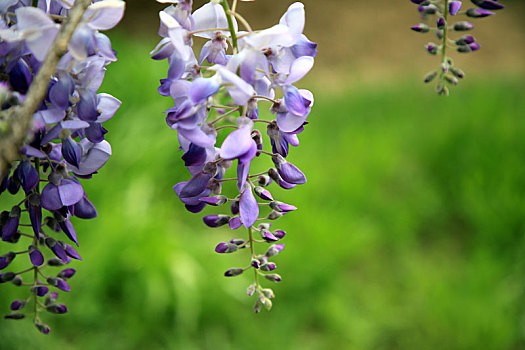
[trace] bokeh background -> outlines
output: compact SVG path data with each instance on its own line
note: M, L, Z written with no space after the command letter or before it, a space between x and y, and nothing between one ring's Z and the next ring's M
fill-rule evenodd
M273 311L254 315L251 310L254 300L244 295L251 276L226 279L221 275L228 268L246 263L246 253L224 256L212 252L215 245L233 236L227 229L209 229L202 224L201 216L187 213L170 187L188 177L180 158L175 132L166 127L162 113L171 103L156 93L157 81L166 75L167 64L150 60L147 53L157 44L158 11L164 7L152 0L131 0L123 23L109 34L120 59L109 67L103 89L125 102L116 116L107 124L114 155L93 181L84 181L85 190L98 209L99 217L87 222L75 221L84 262L73 264L79 273L71 281L73 292L60 295L71 311L66 316L44 316L54 330L50 336L40 336L29 321L0 321L0 349L452 349L525 349L525 30L523 0L505 1L507 9L490 18L477 20L475 34L483 48L477 53L453 56L468 76L445 98L436 96L432 87L422 84L423 75L437 66L437 58L425 54L423 46L432 36L416 34L407 28L420 21L415 7L408 1L306 1L308 37L320 44L315 69L299 85L314 91L317 99L299 148L293 149L289 158L308 174L308 183L291 191L276 191L278 197L301 208L277 222L287 233L285 251L276 258L284 282L272 286L276 293ZM238 6L256 29L273 25L292 1L260 0ZM0 310L6 313L11 300L21 295L14 285L0 286ZM3 208L10 200L0 198Z

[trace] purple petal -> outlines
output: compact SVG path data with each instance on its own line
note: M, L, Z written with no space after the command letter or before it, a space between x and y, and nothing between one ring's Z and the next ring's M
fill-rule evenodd
M235 230L241 227L242 225L241 219L238 217L234 217L230 220L229 225L232 230Z
M181 198L189 198L194 197L198 195L203 192L206 188L210 179L212 178L212 174L200 172L191 179L181 190L179 196Z
M44 259L43 255L38 249L34 248L35 249L30 249L29 252L30 260L33 266L40 266L44 263Z
M64 244L65 248L65 251L68 256L74 259L81 260L83 259L73 247L66 243Z
M246 186L240 197L239 205L241 221L246 228L253 226L257 219L259 214L259 207L257 202L253 194L250 186Z
M80 218L85 219L91 219L96 217L97 216L97 212L95 206L88 200L86 196L84 196L81 200L74 205L73 210L73 215Z
M61 229L66 235L67 237L71 240L78 246L78 242L76 232L72 224L69 219L66 218L64 221L59 221L59 225ZM64 252L64 257L65 255L65 250Z
M84 195L84 191L81 185L73 180L67 179L63 179L58 187L58 191L60 198L60 200L63 206L70 206L75 204L81 200Z
M230 133L226 138L223 143L219 154L224 159L230 160L238 158L249 151L253 144L253 141L251 135L251 126L246 125Z
M304 56L296 59L292 64L290 68L290 74L284 84L292 84L298 81L304 77L312 68L314 64L314 58L309 56Z
M449 3L449 13L454 16L455 15L458 13L462 5L462 2L460 1L453 1Z
M219 90L220 86L216 79L206 78L198 78L193 81L189 89L188 94L189 98L191 99L194 104L201 104L205 102L207 98L215 94Z
M60 198L58 187L51 183L48 183L43 189L41 195L41 203L44 208L48 210L52 211L60 209L63 205Z

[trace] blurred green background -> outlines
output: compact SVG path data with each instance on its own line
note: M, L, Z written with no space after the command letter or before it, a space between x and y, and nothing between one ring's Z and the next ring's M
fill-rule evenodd
M417 35L407 29L419 19L411 2L306 1L308 37L320 43L316 69L299 85L314 90L317 99L299 148L291 150L290 159L307 174L308 183L291 191L274 191L278 198L300 208L274 224L287 231L285 251L275 259L284 281L272 286L276 293L273 311L254 315L251 310L254 300L244 294L252 275L226 279L221 275L228 267L245 265L248 258L245 251L224 257L212 251L217 243L246 233L205 227L199 215L187 213L171 188L173 184L189 178L180 158L175 132L166 127L161 111L171 107L169 99L156 94L158 80L166 75L167 64L149 60L147 53L156 45L157 11L163 7L153 1L131 1L123 24L110 34L120 61L110 66L102 90L111 93L124 102L118 114L107 125L114 155L97 176L83 183L91 201L97 206L99 218L89 221L75 221L84 262L72 264L79 272L71 281L72 291L59 297L71 310L66 316L43 315L54 331L49 337L38 334L29 321L0 321L0 349L511 349L525 349L525 104L524 3L510 0L506 9L493 18L481 20L475 32L483 48L475 54L457 57L458 64L468 75L446 98L436 96L432 87L423 85L422 76L437 66L437 59L424 54L422 47L432 37ZM272 25L291 2L262 0L238 6L256 28ZM12 285L0 286L0 309L5 314L11 301L22 292Z

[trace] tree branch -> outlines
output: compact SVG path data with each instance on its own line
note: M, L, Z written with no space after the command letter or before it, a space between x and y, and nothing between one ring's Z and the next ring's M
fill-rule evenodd
M77 0L71 9L68 18L64 23L31 85L22 105L12 107L7 110L0 113L0 120L5 124L0 131L0 180L7 174L11 163L19 158L19 151L26 141L27 136L33 125L33 115L46 96L50 78L54 73L57 65L60 59L66 52L68 44L85 11L91 3L91 0Z

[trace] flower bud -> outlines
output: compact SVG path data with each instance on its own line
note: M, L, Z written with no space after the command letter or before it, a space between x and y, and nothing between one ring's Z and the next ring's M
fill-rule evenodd
M259 269L260 265L260 261L256 259L252 259L250 265L255 268L258 269Z
M64 291L69 292L71 289L69 285L63 279L54 277L50 277L46 279L48 280L47 281L50 285L54 286L59 289Z
M460 69L456 67L451 67L450 70L451 73L456 77L460 79L461 79L465 76L464 72Z
M258 300L257 300L254 306L254 311L255 313L259 313L261 311L262 307L262 303Z
M65 280L72 278L75 275L76 271L76 270L72 268L68 268L63 270L56 276Z
M230 208L233 215L238 215L239 213L239 201L237 200L233 201L232 200Z
M17 311L24 308L26 306L27 302L26 300L18 299L11 303L10 308L13 311Z
M47 262L49 266L58 267L65 265L65 264L61 259L55 258L51 258L50 260L49 258Z
M33 266L41 266L44 262L44 258L43 254L39 251L37 247L33 245L28 246L28 251L30 259L30 260Z
M285 213L296 210L298 208L292 205L277 201L273 201L271 202L270 203L270 207L276 211Z
M284 248L285 247L284 244L274 244L268 248L265 254L266 257L272 257L280 253Z
M480 18L489 16L495 14L492 12L484 9L472 8L470 9L468 9L466 13L467 16L473 18Z
M243 273L245 271L241 268L234 268L227 270L224 274L224 276L229 277L234 277L239 275Z
M270 298L270 299L275 297L275 295L272 289L266 288L262 289L261 291L264 295L266 298Z
M470 30L474 28L474 25L471 23L466 21L462 21L454 24L453 29L456 31L466 31Z
M0 274L0 283L3 283L12 281L16 276L16 274L12 272L5 272L7 273Z
M444 17L439 17L437 21L437 24L436 25L438 29L443 29L445 27L446 23Z
M250 285L247 289L247 294L248 296L252 296L255 293L256 289L256 284L254 283Z
M230 240L230 243L234 244L238 246L241 246L245 244L247 242L243 239L241 239L235 238Z
M210 215L203 217L203 222L208 226L213 228L218 227L224 225L228 223L230 219L230 217L231 216L219 214L221 215Z
M19 320L25 318L25 314L21 313L18 313L14 312L9 314L3 317L6 319Z
M429 26L423 23L421 23L416 25L415 25L411 27L412 30L418 32L424 33L429 32Z
M496 1L492 0L472 0L473 3L479 7L483 9L490 10L496 10L503 9L505 6Z
M215 248L215 252L220 253L232 253L238 250L238 246L235 244L231 243L227 243L223 242L224 243L219 243Z
M439 11L438 7L432 4L427 5L419 6L418 9L419 12L425 15L429 15L434 14Z
M34 286L36 287L32 287L31 290L32 293L38 295L36 296L42 297L46 295L48 293L49 289L47 286Z
M211 197L207 197L201 198L199 200L213 206L219 206L227 202L227 197L222 195L218 195L220 196Z
M266 298L263 294L260 294L258 298L258 301L268 310L266 311L270 311L272 307L272 303L270 299Z
M15 259L16 255L14 252L9 252L1 256L0 257L0 270L2 270L9 266L11 262Z
M275 242L279 240L278 238L274 236L274 234L267 230L261 230L260 233L261 237L267 242Z
M66 305L62 304L52 304L47 306L46 307L46 311L56 314L62 314L67 313L68 310Z
M229 227L233 230L235 230L241 227L242 225L242 223L239 217L233 217L229 222Z
M276 274L267 274L263 276L268 280L274 282L280 282L282 279L280 275Z
M261 266L260 267L261 270L267 272L272 271L276 269L276 264L272 262L270 262Z
M21 286L23 283L22 277L18 275L16 275L11 281L12 284L16 286Z
M43 334L48 334L50 333L50 329L47 325L39 323L35 323L36 328Z
M262 175L258 177L256 184L259 186L265 187L269 185L271 183L272 179L267 175Z
M438 47L437 44L430 42L425 46L426 51L430 54L435 55L436 55L438 51Z
M448 75L444 75L446 76L444 77L447 82L451 84L456 85L458 84L458 79L456 77Z
M285 159L279 154L272 156L272 160L277 169L279 174L283 180L291 184L303 184L307 182L305 175L301 171L301 170L291 163Z
M450 15L454 16L455 15L458 13L462 5L462 2L460 1L453 1L449 2L449 11Z
M267 219L270 220L275 220L281 218L283 214L274 210L275 211L273 211L268 215Z
M270 192L262 187L258 186L257 185L254 189L255 194L259 197L264 200L273 200L273 198Z

